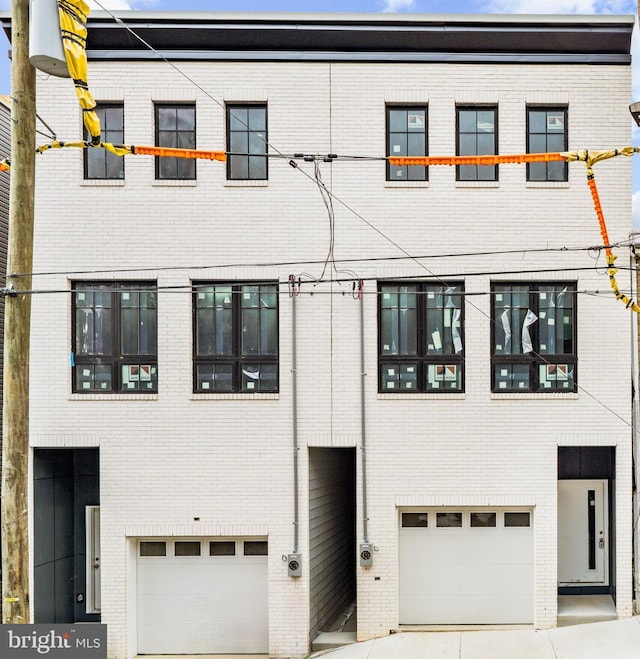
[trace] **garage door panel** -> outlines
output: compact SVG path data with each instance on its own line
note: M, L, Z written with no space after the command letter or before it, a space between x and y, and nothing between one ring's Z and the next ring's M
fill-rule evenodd
M494 595L488 594L479 595L471 593L464 593L461 595L440 594L436 596L416 595L406 600L401 608L400 613L402 624L425 625L448 624L497 624L496 619L500 619L500 624L530 624L533 614L533 604L529 594L512 597L506 600L502 593ZM419 612L429 611L429 620L425 621L424 616ZM456 620L452 620L450 612L456 610Z
M148 654L181 654L185 653L183 636L189 637L189 654L210 654L212 645L216 647L214 654L259 654L269 652L264 647L263 635L267 632L266 628L252 632L247 632L246 625L227 623L223 624L211 623L207 632L203 632L202 626L195 623L182 625L183 632L179 635L166 637L165 630L166 626L157 624L141 626L139 630L139 643L147 648L144 652Z
M430 527L400 528L399 574L400 624L506 624L529 623L533 621L534 575L533 566L533 535L531 527L504 527L502 510L496 510L496 525L492 527L470 527L471 509L462 510L463 525L459 528L438 528L435 524L437 510L420 511L428 514Z
M139 556L137 566L138 654L215 654L268 653L268 573L267 556L207 556L173 556L170 541L166 541L169 548L166 556L155 557ZM202 547L208 552L208 542L203 540ZM237 548L243 544L238 540Z

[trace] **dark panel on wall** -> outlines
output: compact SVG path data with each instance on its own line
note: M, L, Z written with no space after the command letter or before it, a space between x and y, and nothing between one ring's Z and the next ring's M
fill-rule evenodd
M36 623L99 622L100 614L87 614L85 602L76 602L78 593L86 594L86 534L85 509L87 505L99 505L99 466L97 449L34 449L34 478L34 618Z
M558 479L610 479L614 477L614 447L558 447Z

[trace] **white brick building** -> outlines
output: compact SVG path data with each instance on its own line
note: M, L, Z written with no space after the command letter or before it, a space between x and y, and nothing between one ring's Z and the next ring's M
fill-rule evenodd
M303 657L316 633L357 601L357 636L360 641L414 624L526 624L545 629L556 624L558 592L610 594L621 618L632 613L631 317L607 289L600 235L582 164L388 168L387 155L456 155L615 148L629 144L630 44L633 16L238 15L123 12L125 22L179 68L178 72L102 13L89 18L89 84L100 107L105 142L188 146L234 152L228 163L129 156L123 162L69 148L48 152L38 158L33 303L30 428L33 470L33 603L35 622L100 620L108 625L110 659L149 653L265 652L277 657ZM616 158L595 167L611 242L628 237L631 212L630 160ZM63 140L79 139L82 117L69 80L38 76L38 112ZM330 215L315 179L316 167L334 202ZM289 555L299 554L300 576L288 576ZM371 565L361 565L361 549L371 552Z

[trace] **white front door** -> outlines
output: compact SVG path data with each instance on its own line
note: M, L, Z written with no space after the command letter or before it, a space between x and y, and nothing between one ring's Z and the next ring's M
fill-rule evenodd
M607 504L607 480L559 480L558 486L558 585L607 585L608 581L607 567L608 549Z

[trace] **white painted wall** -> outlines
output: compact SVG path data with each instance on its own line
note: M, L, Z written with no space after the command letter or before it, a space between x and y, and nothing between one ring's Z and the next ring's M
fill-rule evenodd
M292 550L291 303L285 292L280 299L280 395L192 395L190 279L279 279L305 271L319 276L328 247L329 220L307 163L294 170L286 160L271 160L268 186L228 183L221 163L197 162L197 183L154 182L153 158L127 157L125 183L82 182L82 153L65 148L38 157L34 271L35 290L65 291L73 278L148 278L186 291L159 293L159 393L154 396L79 396L70 394L71 302L66 293L33 296L31 443L33 447L100 446L103 620L109 627L109 658L132 656L131 538L145 536L269 536L270 653L278 657L302 656L307 650L309 618L308 525L304 515L299 529L305 575L291 580L280 557ZM604 273L584 268L605 263L584 251L515 254L381 262L353 262L347 266L364 279L369 537L378 548L371 570L358 570L358 636L361 640L385 634L398 625L398 506L523 506L535 509L535 626L545 629L556 622L556 540L557 446L617 446L617 604L620 617L631 615L630 313L610 295ZM455 103L499 103L499 152L522 153L525 149L525 104L568 104L570 149L620 147L629 143L630 69L619 66L254 63L181 63L180 68L218 101L268 101L269 141L285 154L295 152L379 156L385 155L385 102L428 103L430 154L455 154ZM569 184L526 185L524 165L501 165L499 185L456 184L453 167L431 168L429 184L386 184L383 162L338 162L320 165L324 181L336 195L336 258L402 257L394 243L415 256L599 244L601 240L582 162L570 165ZM466 393L400 396L377 393L377 310L374 279L464 272L479 273L465 278L466 302ZM490 272L508 272L513 279L577 280L579 290L605 293L578 297L579 392L574 395L490 394ZM360 445L359 311L348 284L303 285L297 308L301 511L308 511L308 448ZM153 145L153 101L196 101L198 148L224 149L224 112L218 104L161 62L91 63L89 83L98 101L124 101L126 142ZM631 168L629 159L616 158L595 167L611 241L626 239L631 220ZM81 118L70 80L38 79L38 111L63 140L81 137ZM556 269L541 276L527 270Z

